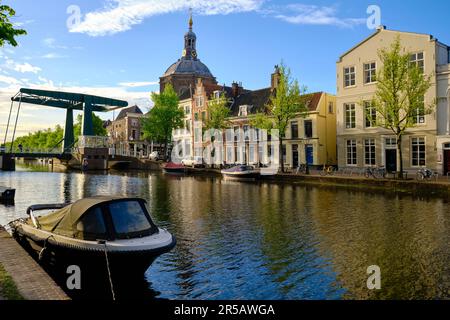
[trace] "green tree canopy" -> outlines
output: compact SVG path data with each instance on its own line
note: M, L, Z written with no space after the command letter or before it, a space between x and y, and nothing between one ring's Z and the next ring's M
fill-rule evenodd
M28 33L25 30L21 29L15 29L13 24L10 22L10 18L14 17L16 13L12 8L6 5L0 5L0 47L4 46L6 41L8 43L14 47L18 45L17 41L15 39L16 36L25 35Z
M299 116L305 117L308 111L304 99L301 98L302 94L306 92L306 87L301 88L297 80L292 78L290 70L282 63L278 69L279 75L279 80L274 93L271 97L268 104L266 105L265 112L257 114L251 118L252 125L257 128L269 130L274 129L279 131L279 153L281 168L284 172L284 163L282 155L282 144L290 121Z
M179 99L177 94L173 88L172 85L168 84L162 93L158 94L153 92L151 96L154 106L146 115L142 120L142 128L145 138L162 143L164 144L165 154L166 156L168 145L172 137L172 130L184 127L184 114L183 110L179 108Z
M64 128L58 124L54 129L49 128L45 130L40 130L36 132L30 133L28 135L16 138L14 142L15 149L21 144L24 150L29 150L30 152L42 150L48 150L52 149L56 150L60 150L64 134ZM99 117L93 114L94 130L95 135L100 136L106 136L107 133L105 128L103 126L103 120ZM76 123L74 126L74 135L77 139L81 132L82 115L78 115ZM11 143L8 143L6 148L10 147Z
M230 115L230 110L228 106L228 100L223 92L218 98L213 95L208 102L208 112L209 116L205 122L205 129L215 129L220 130L228 128L229 122L227 119Z
M376 116L366 115L373 126L377 126L389 130L394 133L397 139L397 167L402 177L403 170L402 138L408 128L412 128L417 126L417 119L419 115L424 116L431 113L435 106L435 101L429 105L425 105L425 95L431 86L431 75L425 75L420 67L410 61L410 52L403 53L400 37L397 38L389 48L381 49L378 54L383 66L377 75L377 87L375 95L371 103L376 112Z
M104 123L102 119L93 113L92 122L93 120L94 135L99 136L105 136L107 135L107 131L104 127ZM76 123L74 126L74 135L76 138L81 135L82 122L82 118L83 119L81 114L78 114Z

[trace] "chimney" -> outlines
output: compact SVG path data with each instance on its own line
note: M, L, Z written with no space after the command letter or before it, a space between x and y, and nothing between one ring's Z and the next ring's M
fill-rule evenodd
M233 82L232 85L232 94L234 98L235 98L241 94L242 90L242 86L241 82L240 84L236 82Z
M278 65L276 65L275 68L274 73L272 73L271 78L271 89L274 90L277 88L280 80L280 69Z

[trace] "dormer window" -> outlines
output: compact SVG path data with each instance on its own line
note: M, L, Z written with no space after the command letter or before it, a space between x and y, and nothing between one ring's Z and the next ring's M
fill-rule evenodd
M248 105L242 105L241 107L240 105L239 112L239 117L244 117L248 116Z

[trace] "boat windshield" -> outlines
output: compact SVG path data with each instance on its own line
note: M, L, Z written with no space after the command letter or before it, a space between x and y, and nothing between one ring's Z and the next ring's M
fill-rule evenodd
M78 222L76 227L78 236L84 239L89 240L101 239L105 239L107 231L103 217L102 211L100 207L95 208L91 210L84 215L82 219Z
M120 201L118 202L113 202L109 204L109 209L116 233L118 237L129 237L134 234L138 234L147 233L151 232L153 226L152 225L144 210L144 208L139 201Z

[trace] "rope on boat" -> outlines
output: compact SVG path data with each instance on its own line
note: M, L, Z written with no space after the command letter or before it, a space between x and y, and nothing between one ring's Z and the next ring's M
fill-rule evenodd
M113 301L115 301L115 295L113 283L113 280L112 280L110 268L108 255L107 250L106 242L104 242L103 245L104 245L104 249L106 261L107 271L108 269L108 274L111 290Z
M53 237L55 241L56 241L56 240L53 235L50 235L49 237L45 239L43 248L41 250L39 253L38 258L39 261L42 261L44 257L44 254L47 248L47 246L49 239Z

